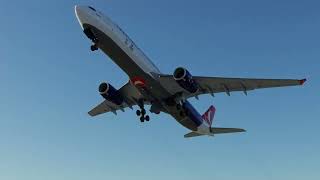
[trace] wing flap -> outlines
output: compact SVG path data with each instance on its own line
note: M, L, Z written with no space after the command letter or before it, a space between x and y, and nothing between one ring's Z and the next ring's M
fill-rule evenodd
M110 112L114 112L112 113L116 114L116 110L120 109L119 108L119 107L112 103L106 100L104 101L94 108L87 113L91 116L95 116L105 113Z

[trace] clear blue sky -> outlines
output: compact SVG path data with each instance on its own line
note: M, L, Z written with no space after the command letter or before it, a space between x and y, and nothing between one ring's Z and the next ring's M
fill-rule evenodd
M0 8L1 34L0 32L0 178L6 180L67 180L108 179L121 180L126 179L159 180L166 179L187 180L202 179L237 180L302 179L316 180L320 178L320 142L319 137L320 115L320 62L320 14L318 1L296 1L292 0L278 1L237 0L219 1L181 1L113 0L77 1L57 0L53 1L30 0L2 2ZM99 83L106 80L118 88L128 80L127 76L101 52L92 53L89 49L90 42L83 34L74 14L75 4L91 5L108 15L126 31L164 73L172 73L176 66L185 66L195 75L277 78L308 78L307 84L303 87L261 90L250 92L247 97L240 93L233 93L231 97L218 93L214 99L209 96L201 96L199 101L191 100L200 112L205 111L209 105L214 104L217 108L215 122L217 126L246 128L248 132L243 134L222 135L211 138L184 139L183 135L189 132L167 115L152 115L152 122L141 124L133 111L129 110L116 116L108 114L92 119L87 115L87 111L102 100L97 91Z

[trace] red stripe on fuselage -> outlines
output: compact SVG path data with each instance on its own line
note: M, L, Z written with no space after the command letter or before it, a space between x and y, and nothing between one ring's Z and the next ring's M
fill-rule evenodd
M130 80L133 85L139 87L145 87L146 85L145 80L142 78L139 77L135 77Z

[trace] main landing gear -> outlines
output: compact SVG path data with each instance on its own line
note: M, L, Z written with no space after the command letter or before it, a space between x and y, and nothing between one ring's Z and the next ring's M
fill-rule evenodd
M144 104L141 100L139 103L140 110L137 110L136 113L137 116L140 116L140 121L142 122L151 120L149 119L151 118L147 115L146 114L146 110L144 108Z

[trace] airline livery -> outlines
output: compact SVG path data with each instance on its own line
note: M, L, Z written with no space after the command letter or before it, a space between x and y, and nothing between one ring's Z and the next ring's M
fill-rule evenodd
M91 50L95 51L99 49L107 55L129 76L130 81L118 89L107 83L102 83L99 87L99 91L104 101L89 111L89 115L94 116L109 112L116 114L118 110L124 111L125 108L131 108L136 105L140 108L135 112L140 118L140 122L149 121L150 117L146 114L145 105L149 105L151 113L159 114L161 112L169 114L179 123L191 131L191 132L185 135L186 138L205 135L212 136L216 134L242 132L246 131L244 129L212 127L213 120L216 110L215 106L211 106L202 116L188 101L189 98L194 97L198 99L198 95L207 94L214 96L214 93L218 93L225 92L229 97L231 92L236 91L242 91L246 96L248 91L256 89L289 86L303 85L306 79L299 80L291 79L259 79L237 78L212 77L192 76L188 70L182 67L176 68L172 75L162 74L160 71L142 51L116 23L96 9L90 6L76 6L75 11L76 15L85 35L92 41Z

